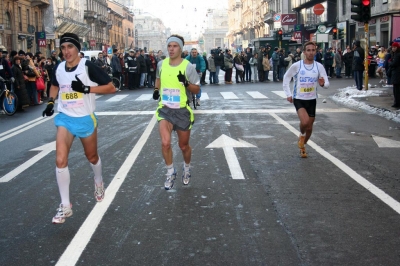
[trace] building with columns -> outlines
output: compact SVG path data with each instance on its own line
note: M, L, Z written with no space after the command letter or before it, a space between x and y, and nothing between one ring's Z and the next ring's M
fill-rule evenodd
M228 31L228 11L225 9L221 9L217 10L213 9L208 9L207 12L206 23L206 27L203 34L203 43L204 44L200 45L201 49L209 54L212 49L219 47L222 49L228 48L229 46L228 38L226 38L226 34Z
M135 36L135 48L142 48L147 51L152 50L159 50L166 51L166 42L167 38L170 34L170 31L165 26L161 19L156 17L151 14L138 9L134 10L134 14Z

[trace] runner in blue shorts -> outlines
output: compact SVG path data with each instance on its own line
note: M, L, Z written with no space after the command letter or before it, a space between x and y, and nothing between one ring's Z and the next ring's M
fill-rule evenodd
M58 110L59 114L55 117L55 124L57 128L56 143L56 175L61 201L56 214L51 221L56 224L64 223L66 218L72 215L72 206L69 193L70 175L68 164L68 160L69 152L75 137L80 138L86 157L89 161L94 173L95 192L94 193L96 201L101 202L105 196L104 185L102 175L102 163L97 151L97 118L94 113L95 107L95 93L115 93L116 89L112 83L109 75L103 75L103 70L88 60L79 57L80 48L80 44L78 36L72 33L66 33L60 37L60 47L65 61L62 62L54 69L52 78L48 104L43 112L43 116L51 116L54 112L54 99L58 94Z

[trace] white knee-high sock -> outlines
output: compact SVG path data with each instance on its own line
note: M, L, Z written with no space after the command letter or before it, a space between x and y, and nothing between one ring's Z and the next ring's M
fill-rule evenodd
M95 165L91 163L91 166L93 170L94 174L94 180L96 184L96 185L100 186L101 185L103 181L102 174L102 165L100 157L97 163Z
M56 166L56 173L57 181L61 198L61 203L65 206L69 206L70 204L69 190L70 180L70 175L69 171L68 166L64 168L57 168Z

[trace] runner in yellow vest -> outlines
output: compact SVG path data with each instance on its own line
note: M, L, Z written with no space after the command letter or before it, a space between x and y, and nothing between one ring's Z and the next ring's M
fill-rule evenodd
M177 174L176 170L173 164L173 157L171 145L171 134L174 129L177 133L179 146L182 151L184 161L182 177L182 181L185 186L189 184L191 175L190 171L191 153L191 148L189 144L190 135L190 131L194 122L194 117L193 112L189 105L190 93L197 94L200 90L200 80L195 67L181 57L184 44L184 38L178 35L171 35L167 41L167 46L169 57L159 62L157 66L155 87L152 99L159 100L159 105L156 111L156 116L159 123L159 129L162 145L162 152L167 168L167 177L164 184L165 189L168 190L172 188Z

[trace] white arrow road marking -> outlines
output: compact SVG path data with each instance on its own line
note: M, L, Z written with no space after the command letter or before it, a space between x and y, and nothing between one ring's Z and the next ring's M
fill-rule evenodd
M257 91L247 91L246 93L250 95L252 98L257 99L267 99L268 97L264 95Z
M238 99L238 97L232 92L220 92L220 93L223 97L225 99Z
M27 169L33 165L52 151L56 149L55 141L52 142L44 145L30 150L33 151L41 151L41 152L13 170L4 176L0 178L0 183L8 182Z
M383 148L400 148L400 141L396 141L391 139L381 137L372 135L372 136L374 140L378 146L378 147Z
M55 266L65 265L66 266L75 265L91 238L98 226L102 218L112 202L125 179L129 171L133 165L148 139L157 121L155 116L153 116L144 132L118 171L106 190L105 197L103 201L96 204L62 255Z
M223 148L224 153L233 179L245 179L241 168L234 150L233 148L239 148L257 147L245 141L241 140L237 141L223 134L218 138L206 147L207 148Z
M111 99L106 100L106 102L115 102L120 101L125 98L129 96L130 95L126 95L120 94L122 95L117 95L110 98Z
M134 100L137 101L142 101L153 100L152 95L154 94L142 94L141 96Z
M351 178L390 207L395 211L400 214L400 203L390 196L385 192L367 180L352 169L344 163L323 149L313 141L309 140L307 144L324 157L340 169ZM277 115L272 113L270 114L280 123L297 136L301 133L296 129Z

